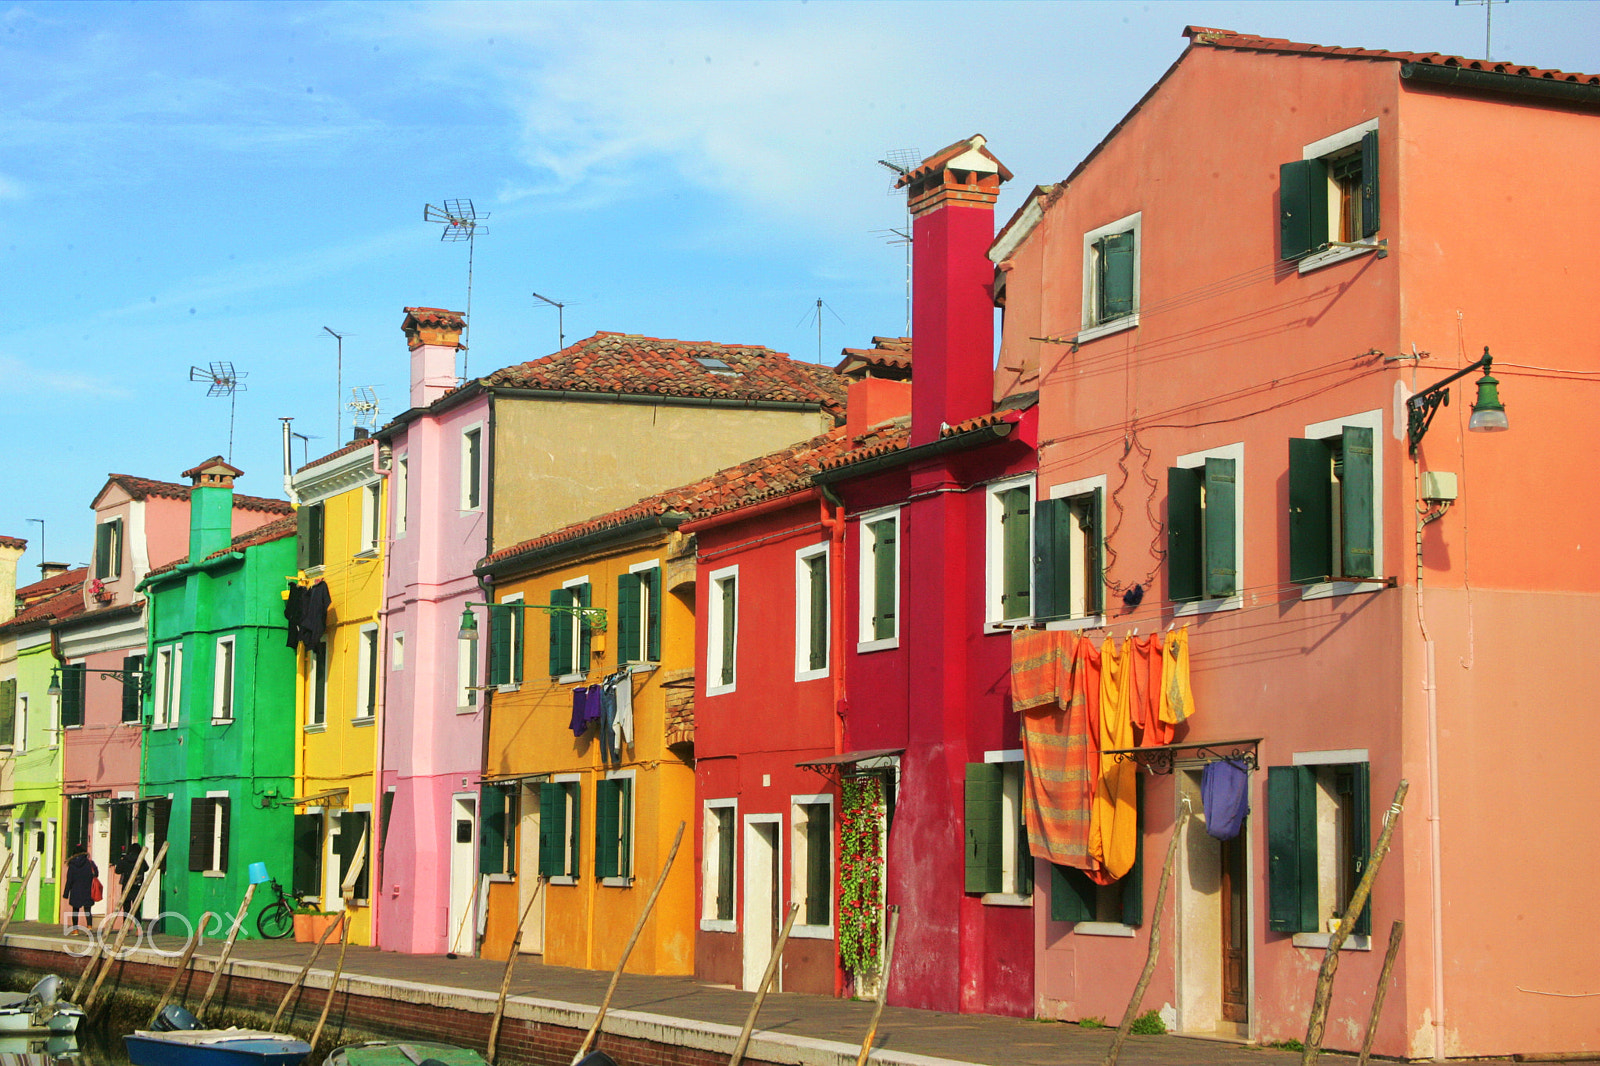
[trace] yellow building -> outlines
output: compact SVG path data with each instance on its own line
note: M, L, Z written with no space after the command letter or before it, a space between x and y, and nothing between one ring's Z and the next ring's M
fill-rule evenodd
M691 699L695 643L693 539L673 532L686 515L665 506L670 493L601 518L574 525L492 554L477 572L494 586L493 608L473 607L463 625L464 639L480 629L487 642L489 733L481 799L480 875L489 881L482 955L505 959L524 912L520 951L543 954L546 964L613 969L683 826L677 857L626 969L639 973L693 973L695 855L692 721L681 718ZM596 688L591 711L601 720L584 722L587 690Z
M385 655L402 656L401 636L385 634L380 613L383 585L385 482L375 440L360 439L299 469L292 481L298 504L298 579L285 594L291 641L297 645L296 796L284 801L295 805L292 891L298 900L321 912L349 911L351 943L371 944L376 821L374 814Z

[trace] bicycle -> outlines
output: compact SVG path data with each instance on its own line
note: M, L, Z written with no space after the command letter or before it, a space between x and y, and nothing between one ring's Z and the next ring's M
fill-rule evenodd
M269 883L276 897L273 901L269 902L258 915L256 925L261 937L269 939L280 939L289 936L294 930L294 917L296 909L293 899L286 893L276 879L270 879Z

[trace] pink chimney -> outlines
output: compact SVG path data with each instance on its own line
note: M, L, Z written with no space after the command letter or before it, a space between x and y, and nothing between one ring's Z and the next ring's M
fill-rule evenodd
M411 352L410 407L415 408L426 407L456 386L456 353L461 347L460 339L465 323L461 313L439 308L421 307L407 307L402 327Z

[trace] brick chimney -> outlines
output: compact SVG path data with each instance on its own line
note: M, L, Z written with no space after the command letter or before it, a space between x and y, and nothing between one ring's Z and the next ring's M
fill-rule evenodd
M439 308L421 307L407 307L402 327L411 353L410 407L415 408L426 407L456 386L456 352L462 347L460 339L465 323L461 313Z
M902 176L897 184L907 190L909 210L913 216L913 336L915 340L915 373L912 379L912 446L937 440L942 424L954 424L992 410L994 351L993 267L986 254L994 236L994 207L1000 184L1013 176L985 147L985 137L977 135L941 150Z
M26 539L0 535L0 623L10 620L15 615L18 562L26 551L27 543Z
M226 549L232 540L233 482L243 472L229 464L220 455L211 457L180 475L190 480L192 487L190 497L190 531L189 562L197 563L214 553Z

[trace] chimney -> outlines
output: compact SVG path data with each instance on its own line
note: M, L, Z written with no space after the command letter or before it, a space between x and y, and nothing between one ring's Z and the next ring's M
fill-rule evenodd
M26 549L27 543L25 539L0 535L0 624L14 617L16 605L16 580L19 561Z
M851 440L859 439L873 427L897 418L901 418L911 412L912 382L869 376L853 382L848 386L847 401L847 432Z
M915 372L912 379L912 446L937 440L942 424L953 424L992 411L994 351L993 266L986 254L994 236L994 207L1000 184L1013 175L985 147L985 137L977 135L947 147L903 175L897 184L907 190L909 211L913 216L913 331L915 342Z
M191 480L189 562L197 563L214 553L226 549L232 540L233 482L243 472L229 464L219 455L212 457L180 475Z
M456 351L462 347L460 339L465 323L461 313L438 308L420 307L407 307L402 327L411 353L410 407L415 408L426 407L456 386Z
M62 562L52 562L46 561L38 564L41 581L66 573L70 568L69 564Z

